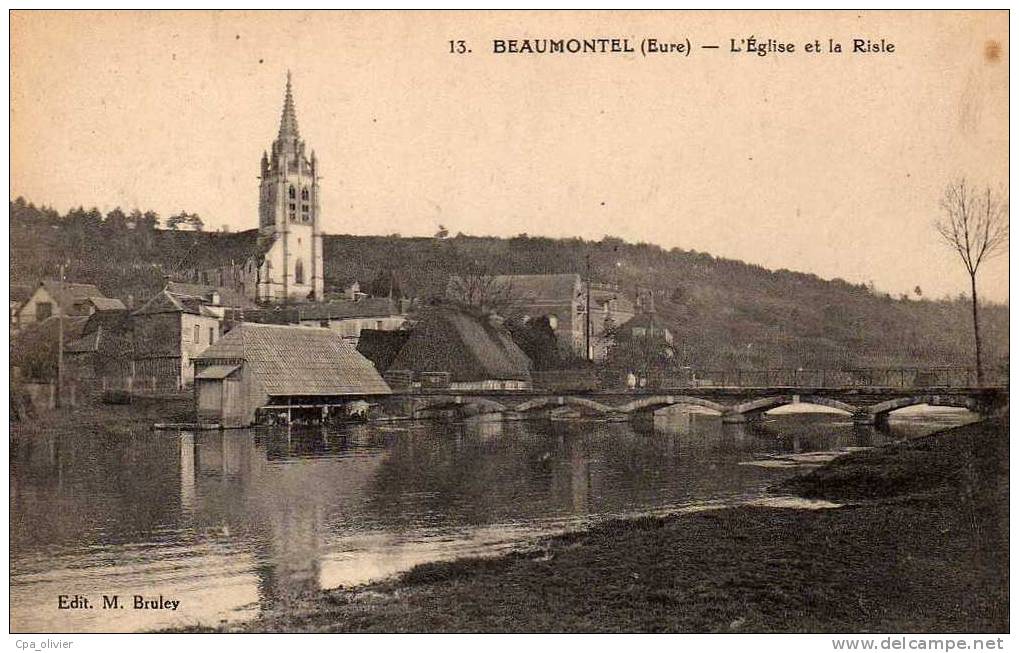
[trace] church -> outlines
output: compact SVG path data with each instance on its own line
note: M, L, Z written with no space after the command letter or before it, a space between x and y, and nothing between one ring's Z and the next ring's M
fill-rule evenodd
M269 150L263 152L260 167L259 210L259 229L251 232L252 240L244 258L222 267L192 271L188 280L234 290L258 304L286 304L325 301L318 164L314 151L308 151L299 133L290 72L288 72L282 113L278 133Z

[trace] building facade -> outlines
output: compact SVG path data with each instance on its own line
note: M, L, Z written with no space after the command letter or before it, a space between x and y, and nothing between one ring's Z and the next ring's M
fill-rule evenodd
M183 388L191 385L194 377L193 359L220 338L222 317L207 306L201 298L177 294L164 289L131 315L132 338L134 343L134 375L142 379L155 379L154 383L160 387L170 387Z

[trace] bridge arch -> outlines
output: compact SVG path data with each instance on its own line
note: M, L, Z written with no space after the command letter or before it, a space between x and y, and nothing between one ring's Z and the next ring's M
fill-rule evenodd
M853 415L859 412L858 408L847 403L826 397L814 395L772 395L737 404L729 408L727 412L734 415L759 414L777 408L798 403L816 405L835 409Z
M439 396L416 402L413 408L413 416L417 418L431 411L456 409L464 410L470 407L481 413L489 413L504 412L508 410L504 404L484 397Z
M587 409L602 414L615 412L616 409L596 401L580 397L566 396L551 396L547 397L540 397L529 400L522 403L513 408L514 412L522 413L549 407L574 406Z
M920 395L909 397L902 397L886 401L867 407L862 413L874 419L885 417L897 410L911 406L922 405L964 408L973 412L981 412L982 407L979 401L975 398L963 395Z
M726 406L706 399L688 396L658 395L630 401L617 409L621 412L626 413L642 412L646 410L652 412L659 409L676 405L695 405L720 413L726 412Z

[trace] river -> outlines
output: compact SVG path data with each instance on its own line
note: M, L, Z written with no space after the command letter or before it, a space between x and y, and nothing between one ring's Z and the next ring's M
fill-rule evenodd
M15 632L99 632L136 631L251 618L264 607L281 605L304 592L382 579L422 562L496 553L527 545L537 537L620 516L702 509L759 500L768 486L838 452L924 434L974 419L963 410L922 408L901 410L884 429L854 426L844 414L778 411L759 424L723 425L718 417L679 411L656 415L654 428L590 421L502 421L497 419L369 425L333 430L259 429L219 432L118 432L90 440L67 432L11 440L11 629ZM135 594L154 601L180 601L176 609L134 609ZM88 597L92 608L58 609L60 595ZM102 609L102 596L118 598L118 608Z

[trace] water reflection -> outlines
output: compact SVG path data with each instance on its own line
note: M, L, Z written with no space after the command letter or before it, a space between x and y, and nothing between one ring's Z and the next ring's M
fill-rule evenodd
M755 495L796 469L745 464L766 458L876 445L964 420L957 414L892 421L886 430L856 426L844 415L777 415L755 423L726 425L716 416L665 410L646 425L585 421L504 421L488 416L447 423L418 423L405 427L372 425L340 430L270 429L224 432L56 434L11 441L11 579L13 631L137 630L247 616L283 605L318 588L363 583L424 561L495 552L516 545L522 539L617 515L661 511ZM120 610L56 611L58 595L75 593L162 596L182 601L178 613Z

